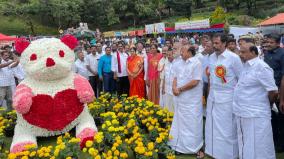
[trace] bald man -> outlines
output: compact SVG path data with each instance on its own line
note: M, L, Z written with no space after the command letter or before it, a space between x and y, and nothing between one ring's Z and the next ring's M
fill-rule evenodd
M244 63L244 67L237 84L234 90L233 107L233 112L236 118L238 139L239 155L239 159L256 159L260 158L269 159L275 159L275 151L274 147L271 123L271 110L272 104L276 101L278 89L275 83L273 74L273 70L262 60L258 58L258 51L257 47L250 43L251 44L242 45L240 49L240 56Z
M179 61L175 62L173 66L174 70L172 74L173 78L173 84L174 104L175 109L174 112L174 117L170 133L174 138L168 142L171 148L179 153L192 154L196 154L199 159L205 156L202 150L203 142L203 128L202 105L202 66L199 60L194 57L196 53L195 48L190 47L187 45L181 49L181 58Z

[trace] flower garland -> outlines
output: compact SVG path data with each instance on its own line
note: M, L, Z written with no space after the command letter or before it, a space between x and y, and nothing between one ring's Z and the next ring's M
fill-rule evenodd
M101 94L101 96L92 103L88 105L90 112L94 118L99 130L93 141L87 141L85 147L81 150L79 145L80 139L71 136L74 136L73 132L57 137L56 145L52 145L36 148L35 145L29 145L25 148L29 149L23 152L14 154L9 152L3 148L0 151L0 156L3 155L3 158L14 159L36 159L40 158L47 159L60 159L64 158L69 159L75 159L82 158L89 159L93 158L98 159L124 159L128 158L145 159L175 159L174 151L166 144L171 138L169 134L171 123L173 119L173 113L161 108L149 101L135 97L128 97L122 96L120 99L109 94ZM5 138L3 131L8 120L4 118L2 113L0 117L0 140L1 137ZM16 116L16 112L13 112L14 116Z

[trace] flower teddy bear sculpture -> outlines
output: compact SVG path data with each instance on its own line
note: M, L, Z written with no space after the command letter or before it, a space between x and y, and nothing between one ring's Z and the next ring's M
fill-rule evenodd
M88 81L88 80L77 74L73 73L71 69L75 59L75 56L73 50L76 46L78 42L76 38L70 35L66 35L60 39L54 38L45 38L34 41L30 43L22 39L16 41L15 46L16 51L21 54L21 62L27 74L26 78L17 86L13 101L13 105L17 113L17 122L13 139L10 150L13 153L20 152L25 150L26 145L33 144L37 145L36 137L41 136L49 136L58 135L66 132L76 126L76 137L81 138L80 145L82 148L87 140L92 140L97 131L97 130L94 120L90 114L86 103L93 101L94 97L94 93Z

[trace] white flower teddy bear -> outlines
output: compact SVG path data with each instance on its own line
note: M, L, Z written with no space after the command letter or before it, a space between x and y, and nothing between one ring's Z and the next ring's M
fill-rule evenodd
M26 145L33 144L37 145L36 136L51 136L61 134L68 131L76 126L76 137L81 139L80 145L82 148L87 140L92 140L97 131L97 130L94 120L88 110L86 103L93 101L94 97L94 93L88 81L83 77L77 74L73 73L71 69L75 59L75 56L73 50L76 46L78 42L76 38L70 35L66 35L60 39L54 38L45 38L34 41L30 43L22 39L16 41L15 46L17 52L21 54L21 62L27 74L26 78L17 86L13 101L13 105L17 113L17 123L15 129L13 140L11 145L10 152L14 153L24 151Z

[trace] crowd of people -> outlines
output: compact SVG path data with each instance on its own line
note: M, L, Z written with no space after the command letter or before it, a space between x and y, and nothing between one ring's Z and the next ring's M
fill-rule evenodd
M196 154L198 158L203 158L205 154L218 159L228 159L243 158L254 159L259 158L272 159L276 158L275 151L284 152L284 98L284 49L280 47L281 36L277 34L259 35L255 38L249 35L242 36L236 41L233 35L227 35L223 33L217 33L213 35L207 35L166 39L161 37L143 40L112 39L107 42L98 40L92 46L83 41L75 50L77 57L72 70L88 79L97 97L103 92L108 92L112 94L134 96L147 99L174 113L174 117L170 133L173 138L168 143L177 154ZM5 98L9 110L12 110L11 104L13 91L16 83L24 78L24 71L20 64L20 58L10 52L8 47L1 51L0 76L0 106ZM205 134L203 134L204 125L205 121Z

